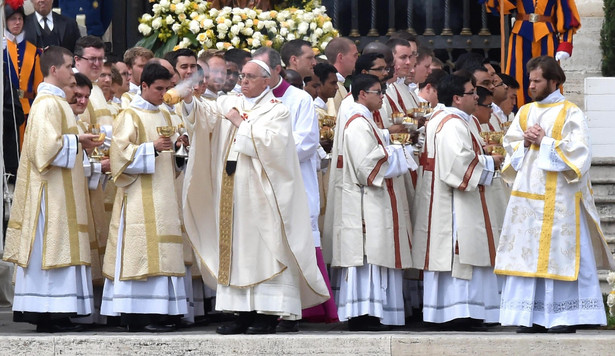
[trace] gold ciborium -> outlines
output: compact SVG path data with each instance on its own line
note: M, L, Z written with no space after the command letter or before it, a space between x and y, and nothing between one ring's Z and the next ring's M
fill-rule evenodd
M156 129L158 134L163 137L171 137L176 132L176 128L173 126L157 126ZM161 152L174 152L173 149L168 149L170 150L165 150Z

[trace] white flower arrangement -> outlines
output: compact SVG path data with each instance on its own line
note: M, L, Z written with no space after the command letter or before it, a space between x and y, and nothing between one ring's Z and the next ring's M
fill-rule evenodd
M615 316L615 272L609 272L607 279L608 284L610 285L612 289L607 298L607 304L609 307L609 313L611 316Z
M337 30L333 28L331 20L326 14L326 8L317 3L312 10L292 8L280 10L264 11L257 9L225 7L221 9L210 8L210 3L205 0L148 0L155 3L152 7L153 14L144 14L139 20L138 30L144 37L137 45L152 49L159 55L178 48L190 48L198 52L204 49L213 48L221 49L236 48L251 50L264 46L280 49L284 42L294 39L303 39L310 42L315 52L319 54L331 40L339 35Z

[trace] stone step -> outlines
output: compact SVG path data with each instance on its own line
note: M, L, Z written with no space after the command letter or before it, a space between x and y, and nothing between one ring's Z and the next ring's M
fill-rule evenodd
M189 333L149 334L130 335L115 333L107 333L96 335L29 335L25 336L3 335L0 345L5 355L53 355L132 354L147 355L164 354L187 355L344 355L352 356L373 355L391 356L404 355L601 355L610 355L615 348L615 330L580 330L573 334L515 334L515 328L507 327L486 332L402 331L381 333L369 332L301 332L292 334L262 335L217 335L209 331L204 334Z
M594 195L595 204L598 211L601 217L608 216L615 216L615 195L611 196Z
M602 184L600 183L595 183L592 179L592 187L594 195L595 196L615 196L615 179L613 179L613 183Z
M601 221L601 228L604 234L607 235L615 235L615 216L611 215L601 215L600 219Z
M593 182L597 179L613 179L614 175L615 167L615 158L596 158L592 160L592 165L590 169L590 176Z

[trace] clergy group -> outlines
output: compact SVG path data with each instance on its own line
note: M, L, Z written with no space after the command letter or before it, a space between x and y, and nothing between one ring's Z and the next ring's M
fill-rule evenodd
M496 70L488 59L470 51L446 65L408 33L397 33L385 43L373 41L359 50L352 40L341 37L331 40L320 57L309 42L299 39L286 42L279 51L264 46L252 52L236 49L226 51L177 49L157 59L150 50L139 47L128 49L121 60L108 60L103 41L90 35L77 39L73 51L54 45L36 53L42 79L36 84L21 131L14 197L6 232L3 259L16 264L13 321L34 323L38 332L76 332L97 325L115 325L133 332L164 332L213 322L219 334L265 334L300 331L304 323L343 323L351 331L383 331L417 321L441 330L483 331L493 325L516 326L519 333L572 333L580 325L605 325L606 317L596 269L615 266L601 230L590 182L591 147L587 119L581 110L560 93L567 76L552 56L532 57L525 69L529 86L522 89L514 78ZM517 108L518 92L529 93L533 101ZM5 39L18 46L19 36Z

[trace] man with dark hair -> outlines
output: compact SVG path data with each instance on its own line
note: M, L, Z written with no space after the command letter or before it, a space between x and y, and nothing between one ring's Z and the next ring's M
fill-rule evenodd
M501 79L503 83L507 86L507 99L502 102L501 108L508 121L513 121L516 109L515 107L517 103L517 93L519 89L519 83L512 77L506 74L502 73L496 73Z
M308 77L303 78L303 89L311 96L314 101L318 98L318 94L321 86L321 83L318 77L306 76ZM337 89L337 84L336 87Z
M168 69L157 63L147 63L141 75L141 94L136 96L128 109L124 110L114 123L114 135L111 145L111 170L117 189L103 269L105 281L101 314L109 316L121 316L123 324L127 325L129 331L144 331L160 332L171 331L182 315L187 313L182 230L175 188L175 158L171 152L176 135L159 131L158 127L171 127L172 123L169 115L159 109L172 77Z
M63 89L74 81L72 68L72 54L66 48L51 46L41 56L41 68L44 78L30 112L30 120L20 160L13 205L6 235L6 245L3 258L17 264L15 279L15 295L13 303L14 321L29 322L37 325L37 332L77 331L82 327L72 324L69 318L80 315L84 316L93 313L90 242L94 235L91 213L87 196L83 194L87 187L83 164L84 152L101 144L96 135L82 133L66 100L66 95Z
M120 98L124 93L128 91L128 79L124 77L118 68L118 63L126 69L124 62L116 62L111 67L111 90L113 95L110 101L107 103L114 108L117 114L121 109L121 102Z
M303 83L302 78L300 74L294 70L290 69L288 69L284 70L284 72L285 77L284 78L288 83L295 87L299 89L303 89Z
M416 41L409 42L400 38L392 38L387 41L387 45L392 51L394 59L393 71L392 76L387 82L386 96L385 101L390 110L391 115L401 113L405 114L414 108L418 107L419 101L414 92L411 92L405 82L408 77L410 78L416 64L416 59L418 55Z
M387 132L379 129L373 119L373 112L378 112L384 101L380 78L372 75L358 74L353 77L352 96L355 101L340 112L346 124L337 126L336 144L332 153L336 165L330 176L335 184L330 186L335 198L334 204L327 202L327 218L332 227L332 267L340 268L337 281L339 286L338 314L341 321L347 320L350 331L377 331L388 330L389 325L401 325L405 324L404 303L402 292L402 269L411 267L411 224L403 177L415 161L402 145L392 145Z
M191 76L195 71L196 73L197 58L196 54L191 50L187 48L181 48L174 51L166 53L164 58L169 62L178 73L181 81Z
M338 80L338 91L333 99L326 104L331 107L330 112L338 112L340 106L343 99L347 96L348 92L344 85L347 77L352 74L359 55L357 47L352 40L344 37L338 37L331 40L327 45L324 52L327 59L330 64L334 65L338 72L337 74Z
M108 104L114 95L112 88L112 62L105 62L102 66L100 75L97 81L98 86L100 87L103 93L105 99ZM118 114L114 109L112 115ZM109 107L110 111L112 109Z
M216 310L239 313L239 317L231 324L220 326L216 331L221 334L275 334L278 317L294 320L301 318L301 309L322 303L330 297L314 256L308 204L295 142L289 110L267 88L273 72L269 65L260 60L252 60L243 67L241 75L242 95L223 95L211 106L185 98L184 117L195 126L184 188L184 218L187 232L195 249L200 257L197 261L204 279L217 287ZM276 82L281 81L279 57L263 49L260 53L270 57L270 63L276 63ZM306 93L284 83L288 91L296 92L309 97Z
M131 101L135 94L138 94L140 90L141 80L141 74L144 67L148 61L155 56L151 50L141 47L134 47L127 50L124 54L123 61L128 67L131 74L129 87L129 91L122 96L122 108L126 108L129 107Z
M226 77L226 81L223 90L227 93L233 92L236 93L241 93L241 86L238 81L238 76L243 67L251 58L251 52L235 48L231 48L224 53L224 58L226 62L227 72Z
M512 187L512 194L507 208L495 265L495 273L505 276L502 292L500 321L501 325L519 325L518 333L574 333L578 324L606 325L603 300L596 269L615 269L613 258L600 227L600 218L595 206L590 181L591 150L586 116L578 107L564 98L559 89L567 78L554 57L544 56L531 59L526 66L530 84L528 91L535 102L522 106L503 140L508 156L501 175ZM519 212L531 212L520 217Z
M282 60L286 67L286 69L290 69L294 70L300 74L302 78L314 75L313 67L316 65L315 55L310 42L300 39L297 39L286 42L282 47L280 53Z
M317 117L315 113L312 99L307 93L292 86L281 77L281 58L278 52L268 47L261 47L253 53L253 58L261 61L267 64L271 70L270 84L274 96L280 100L290 110L293 137L295 142L295 149L300 163L302 179L308 200L313 242L315 253L322 274L329 287L329 281L320 247L321 242L318 221L320 213L320 198L318 185L317 172L320 163L320 159L317 151L319 146L319 133ZM337 320L336 310L330 310L325 305L320 311L323 319L328 321ZM281 324L280 331L293 331L296 327L291 319Z
M492 323L497 322L499 315L499 300L497 280L493 272L499 227L489 214L487 186L492 183L494 173L504 158L499 155L487 156L480 145L481 139L477 131L470 128L471 116L475 109L477 98L471 74L462 72L445 78L438 84L438 98L447 108L435 112L426 124L425 141L420 158L416 194L412 211L414 226L414 235L412 255L415 268L424 269L424 297L423 318L425 322L444 323L444 327L465 330L477 330L482 328L482 322Z
M73 100L69 103L75 115L79 115L83 114L86 110L88 105L90 95L93 87L92 83L87 76L81 73L75 73L75 85L73 89Z
M48 46L60 46L65 48L72 52L74 51L76 42L81 36L77 23L74 19L61 15L52 11L53 0L31 0L35 12L26 17L24 26L25 30L26 40L34 44L39 48L44 48Z
M432 108L437 108L440 103L438 96L438 88L440 81L444 79L448 74L444 70L438 69L434 69L424 82L419 85L419 91L418 96L421 101L425 101L429 102ZM444 106L440 104L443 107Z
M319 90L315 99L314 102L316 110L321 110L322 113L326 113L326 103L328 99L334 97L337 90L337 75L336 77L337 70L334 66L328 63L319 63L314 66L314 72L315 76L313 80L320 83Z

